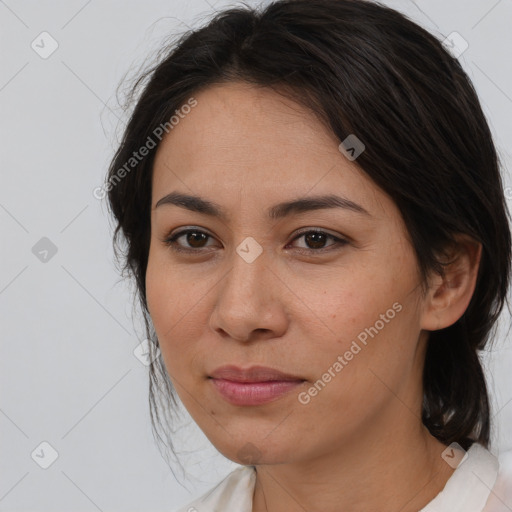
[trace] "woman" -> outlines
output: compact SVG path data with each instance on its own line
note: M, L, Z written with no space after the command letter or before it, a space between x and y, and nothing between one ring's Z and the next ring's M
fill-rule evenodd
M512 509L505 492L510 482L488 449L491 425L486 385L478 354L492 337L510 285L511 237L497 154L476 93L460 65L436 38L391 8L360 0L295 0L274 2L260 12L246 7L223 11L204 27L185 35L136 85L145 84L110 168L107 185L109 203L117 224L114 241L125 240L125 266L134 275L151 343L151 418L170 417L178 397L211 442L226 457L242 465L208 493L181 510L257 512L334 511L482 511ZM155 398L155 390L166 393L168 408Z

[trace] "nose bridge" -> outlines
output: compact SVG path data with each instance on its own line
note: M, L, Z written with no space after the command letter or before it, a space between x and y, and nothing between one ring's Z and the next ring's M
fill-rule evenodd
M273 274L269 265L269 258L263 247L254 240L244 239L233 251L230 262L231 267L220 286L211 318L211 326L215 331L220 329L233 338L246 341L250 339L253 331L269 331L268 335L273 336L279 335L286 327L286 315L274 298Z
M268 253L265 252L263 246L252 237L246 237L242 241L235 249L231 259L231 270L227 277L227 285L232 293L246 295L249 299L265 290L258 289L266 282L265 273L270 272L268 265Z

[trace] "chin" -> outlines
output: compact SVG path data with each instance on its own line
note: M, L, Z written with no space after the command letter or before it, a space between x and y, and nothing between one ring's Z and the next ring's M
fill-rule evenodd
M255 465L270 465L287 463L297 456L296 446L278 446L274 443L270 443L265 437L261 438L256 435L252 438L246 435L235 443L234 438L227 439L225 443L213 443L217 450L224 456L235 463L248 466Z

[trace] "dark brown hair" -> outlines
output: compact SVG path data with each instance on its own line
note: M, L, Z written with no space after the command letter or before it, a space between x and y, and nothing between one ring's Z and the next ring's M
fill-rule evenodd
M473 86L457 59L450 54L437 38L392 8L364 0L279 0L259 9L243 5L216 14L204 27L187 32L178 41L162 49L155 64L135 81L131 98L141 90L120 145L110 165L106 183L109 205L117 223L114 235L114 247L117 256L123 251L123 269L134 277L148 335L159 345L147 310L145 282L150 236L151 180L155 149L119 179L119 171L133 155L190 97L209 85L232 81L243 81L277 90L310 109L341 140L354 133L366 146L356 163L397 205L405 222L424 284L430 272L443 273L443 263L437 258L459 233L469 235L482 244L482 256L475 290L467 310L454 325L430 333L424 368L423 424L445 445L455 441L467 449L475 440L488 447L490 432L490 413L486 384L478 353L495 334L498 317L507 299L511 258L511 234L498 157L489 128ZM170 423L164 424L161 413L171 418L177 402L161 356L150 366L150 408L154 431L159 424L167 437L166 446L171 446ZM119 245L121 234L126 246Z

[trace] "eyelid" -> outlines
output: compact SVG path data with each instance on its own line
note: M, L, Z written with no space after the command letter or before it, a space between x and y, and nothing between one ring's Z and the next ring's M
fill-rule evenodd
M202 228L197 228L192 226L180 228L174 233L171 231L169 234L165 235L161 241L167 246L173 250L179 252L198 253L205 249L204 248L196 249L184 247L181 247L176 244L176 240L187 234L191 232L204 234L208 237L214 239L215 237L206 230Z
M349 238L341 235L335 235L331 233L327 230L323 228L313 227L309 227L303 228L295 232L290 242L291 243L300 238L305 234L310 233L319 233L324 235L328 238L332 239L335 243L327 246L326 248L316 249L298 248L300 252L311 254L320 254L325 253L341 248L349 243ZM335 247L332 249L328 249L333 246Z
M172 230L165 235L161 241L165 243L171 239L175 239L180 237L190 232L196 232L204 234L212 238L217 238L206 229L194 226L184 226L176 230Z
M299 252L310 255L326 253L340 248L350 243L351 239L345 236L332 234L324 228L314 227L306 227L300 229L294 233L288 245L307 233L319 233L324 235L328 238L334 240L334 244L329 245L326 247L318 249L298 248ZM204 251L207 247L195 249L193 248L182 247L175 243L177 239L191 232L203 234L210 238L216 238L205 229L191 226L181 228L175 233L171 233L165 236L162 241L168 247L177 252L191 253L198 254ZM335 249L330 249L333 245Z

